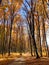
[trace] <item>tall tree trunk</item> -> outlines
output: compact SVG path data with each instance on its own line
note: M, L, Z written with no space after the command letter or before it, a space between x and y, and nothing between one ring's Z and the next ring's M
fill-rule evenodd
M28 32L30 44L31 56L33 56L32 51L33 53L32 48L31 36L29 29ZM27 28L28 30L28 25Z
M31 52L31 56L33 56L32 51L33 53L32 46L31 35L29 35L30 41L30 46Z
M8 41L8 32L9 34L8 30L9 32L8 27L8 19L7 21L6 32L5 42L6 46L5 49L6 47L6 53L8 49L8 47L7 49Z
M30 29L33 41L34 48L36 53L36 58L40 58L39 57L37 50L35 39L35 33L34 32L35 30L34 26L35 28L34 23L34 13L35 11L33 7L33 1L31 0L31 21L30 25L31 23L30 27L31 25Z
M42 52L41 41L40 29L40 24L38 12L37 11L38 19L38 36L40 48L40 54L42 58Z
M10 33L9 44L8 52L8 56L10 56L10 52L11 40L12 30L13 18L11 18L11 22L10 29Z
M2 56L3 56L5 49L5 11L4 13L4 17L3 28L3 34L4 32L3 38L2 49Z
M42 15L42 18L43 30L42 29L43 33L43 44L45 48L47 57L48 55L48 47L46 37L45 25L44 18Z
M12 9L12 3L11 6L11 11L10 9L11 21L10 30L10 34L9 43L8 52L8 56L10 56L10 50L11 44L11 40L12 36L11 38L12 34L12 27L14 18L13 13L14 15L14 9Z

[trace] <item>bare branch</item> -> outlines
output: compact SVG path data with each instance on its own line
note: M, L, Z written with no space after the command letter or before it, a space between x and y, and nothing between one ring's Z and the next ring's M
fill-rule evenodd
M25 0L29 7L30 7L30 5L27 0Z

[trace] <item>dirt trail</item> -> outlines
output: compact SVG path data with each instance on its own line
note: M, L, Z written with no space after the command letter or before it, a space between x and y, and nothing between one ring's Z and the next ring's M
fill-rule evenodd
M26 58L17 58L10 64L8 65L49 65L49 58L43 58L39 59L29 58L24 59Z

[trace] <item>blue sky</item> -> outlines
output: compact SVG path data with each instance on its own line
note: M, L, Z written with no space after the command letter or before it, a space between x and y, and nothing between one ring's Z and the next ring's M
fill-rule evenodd
M23 3L22 6L20 10L19 12L24 19L25 17L26 15L27 17L26 13L22 8L24 8L24 7ZM24 1L25 6L26 4L28 11L30 9L28 5L25 1L25 0ZM30 1L28 0L27 0L28 2Z

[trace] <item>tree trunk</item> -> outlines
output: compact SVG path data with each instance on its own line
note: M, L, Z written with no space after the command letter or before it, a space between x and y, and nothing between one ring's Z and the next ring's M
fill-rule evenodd
M10 50L11 40L12 30L13 18L11 21L10 32L9 44L8 52L8 56L10 56Z
M43 43L45 46L46 54L48 57L48 47L46 37L45 25L44 18L42 15L42 18L43 30L42 29L43 33Z
M37 34L38 38L38 39L40 47L40 55L42 58L42 52L41 41L40 29L40 24L38 12L37 11L38 19L38 24L37 22L38 26L38 36Z
M34 48L36 53L36 58L40 58L39 57L37 50L35 39L35 32L34 34L35 29L34 26L35 28L34 23L34 13L35 11L33 7L33 1L31 0L31 17L30 28L31 33L33 41Z

